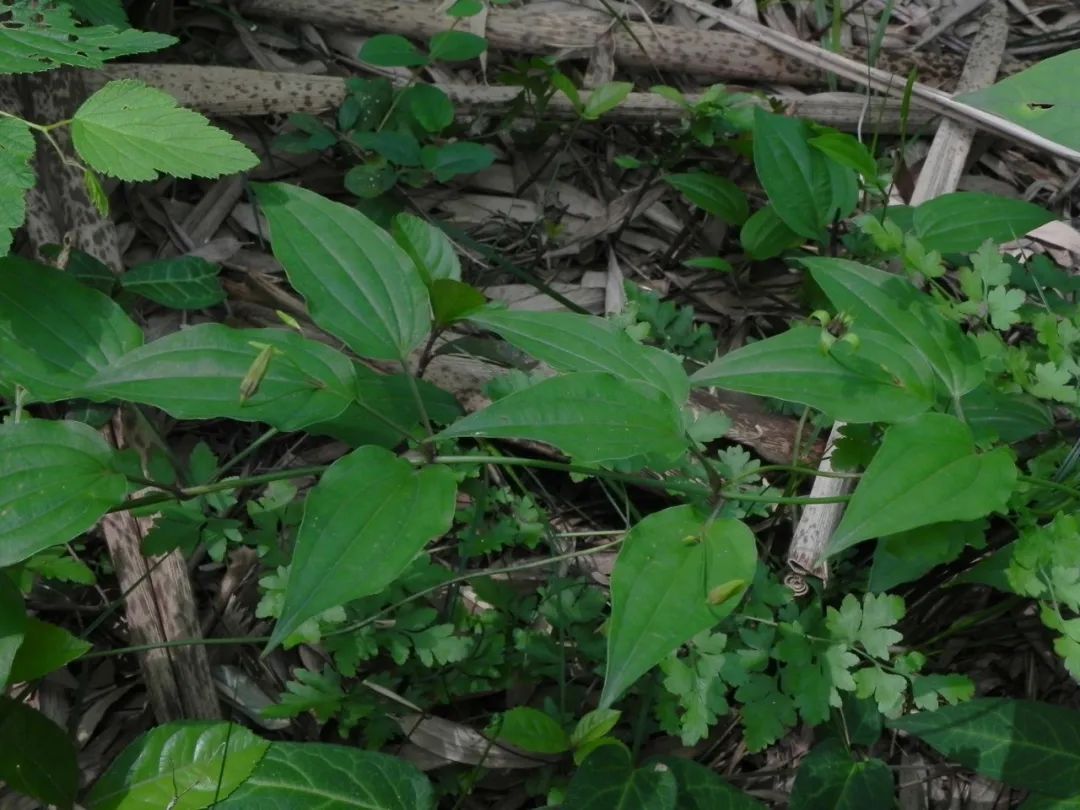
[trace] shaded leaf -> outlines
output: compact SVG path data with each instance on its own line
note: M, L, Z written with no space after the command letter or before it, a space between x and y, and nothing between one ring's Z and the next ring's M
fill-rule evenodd
M577 810L675 810L677 791L675 778L664 765L656 762L634 769L629 752L623 745L604 745L589 755L573 776L566 794L565 806Z
M212 306L225 300L226 295L218 279L219 267L197 256L185 256L146 262L133 267L120 278L123 288L162 305L176 309L200 309Z
M678 786L678 799L675 810L764 810L764 805L755 799L730 785L714 771L692 760L679 757L666 757L660 760L673 773Z
M93 647L90 643L74 636L62 627L29 617L26 623L24 639L16 654L11 667L10 677L13 682L25 682L38 679L79 658Z
M458 175L475 173L487 168L494 162L494 153L487 146L467 141L460 141L440 146L425 146L422 150L422 165L431 172L439 182L446 182Z
M437 326L444 327L463 319L487 305L487 299L481 292L467 283L451 279L436 279L430 286L429 290L435 322Z
M5 689L9 681L10 670L18 650L23 640L28 619L20 591L5 573L0 572L0 694Z
M429 58L406 38L399 35L389 34L378 34L367 40L361 47L358 54L360 60L369 64L381 67L419 67L428 64Z
M456 62L467 61L478 57L487 50L487 39L465 31L451 30L435 33L431 38L429 44L429 56L431 60L450 62Z
M64 730L36 710L8 697L0 696L0 748L4 753L0 758L0 782L5 782L8 788L61 808L71 808L77 791L79 775L74 747Z
M691 202L711 214L730 224L741 225L746 221L749 214L748 204L744 193L731 180L704 172L689 172L691 173L666 175L663 179L670 185L681 192Z
M884 762L875 758L856 760L845 750L840 740L832 739L818 744L802 762L798 770L790 801L791 810L863 810L870 807L888 807L893 803L894 787L892 773Z
M520 706L503 713L497 722L498 739L525 751L543 754L557 754L567 751L571 745L569 736L557 722L547 714L531 707Z
M743 225L740 231L740 242L749 257L759 261L777 256L786 250L802 243L804 238L788 227L777 214L774 206L766 205L750 216Z
M972 430L977 442L998 440L1007 443L1021 441L1053 427L1053 419L1048 407L1037 399L1021 394L1001 392L988 385L983 385L965 395L961 400L962 411L966 422Z

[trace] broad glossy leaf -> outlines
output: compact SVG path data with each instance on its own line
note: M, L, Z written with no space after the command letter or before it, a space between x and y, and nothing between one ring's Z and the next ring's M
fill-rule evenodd
M27 620L26 610L19 590L5 573L0 572L0 693L2 693L9 681L9 676L12 664L24 637Z
M961 401L962 412L965 420L972 429L977 441L999 440L1005 443L1017 442L1035 435L1052 427L1054 419L1046 405L1033 397L1021 394L1000 392L987 385L982 385L965 395Z
M38 679L79 658L93 647L90 643L74 636L62 627L29 616L26 623L24 639L16 654L11 667L10 677L12 682L24 682Z
M419 469L379 447L362 447L333 463L307 497L304 516L295 545L283 609L268 646L274 648L304 621L330 608L364 596L376 594L394 581L428 542L449 530L455 509L456 479L450 468L433 464Z
M574 373L544 380L522 391L515 392L468 416L441 432L437 438L487 437L492 438L521 438L544 442L559 448L580 464L597 464L654 455L672 459L686 450L681 414L669 398L657 389L642 383L626 381L607 373Z
M562 312L541 312L490 308L469 317L473 323L497 333L511 344L557 370L564 372L608 372L622 379L647 383L667 394L676 405L684 404L689 394L689 381L680 361L676 356L662 350L640 344L610 321L593 316Z
M356 748L328 744L274 742L251 775L229 798L217 805L218 810L251 810L255 808L295 810L434 810L435 800L429 780L414 767L400 758Z
M973 339L963 333L957 324L947 320L936 311L927 297L903 280L888 273L847 260L832 258L800 259L837 309L854 317L853 330L858 334L865 328L893 335L907 342L940 379L945 392L951 397L958 398L977 387L984 379L985 373L977 347Z
M28 389L30 401L53 401L74 397L93 375L142 343L143 334L118 305L106 296L80 283L67 273L15 257L0 259L0 388L9 390L16 384Z
M155 406L180 419L230 418L240 421L262 421L284 431L298 430L310 424L335 418L356 396L352 364L341 352L283 329L235 329L210 322L167 335L127 354L89 380L83 395L98 401L120 399ZM241 398L241 387L265 345L275 348L256 390L245 399Z
M22 226L25 216L25 193L34 185L35 177L30 161L36 145L29 127L22 121L16 118L0 118L0 187L0 256L6 255L11 247L13 231Z
M797 773L789 805L792 810L866 810L866 808L892 806L894 798L894 785L892 773L884 762L875 758L855 760L838 739L830 739L818 744L801 763Z
M22 561L40 550L67 542L92 527L105 512L124 501L127 491L126 479L112 468L113 452L98 433L85 424L65 421L28 420L0 425L0 568Z
M926 411L932 404L928 374L916 356L896 338L866 330L857 330L860 340L857 350L838 342L827 355L821 347L821 330L813 327L795 327L787 332L743 347L719 358L695 373L691 379L696 386L706 385L806 404L836 419L854 423L902 420Z
M663 764L653 763L634 769L628 749L621 745L604 745L589 755L575 773L566 792L565 807L577 810L675 810L678 789L673 775Z
M1032 203L980 192L954 192L926 201L915 208L913 222L916 235L927 250L935 250L945 253L959 252L966 253L975 251L988 239L996 243L1009 242L1054 219L1049 211Z
M678 799L675 810L764 810L765 806L755 799L730 785L716 772L690 759L679 757L666 757L660 760L675 777L678 787Z
M887 722L888 727L912 734L950 759L985 776L999 780L1013 787L1032 790L1051 796L1067 798L1080 793L1080 712L1062 706L1032 701L997 698L978 698L970 701L898 718Z
M79 777L75 750L66 732L38 711L18 701L0 695L0 755L0 782L4 782L8 788L61 808L71 808L77 791Z
M132 742L113 762L90 792L87 802L89 810L138 810L167 807L176 810L201 810L227 797L251 775L271 744L242 726L221 722L171 722L153 729Z
M393 239L408 255L427 284L437 279L461 280L461 268L459 259L452 243L442 230L418 217L405 213L400 213L393 218L392 233Z
M284 266L290 282L306 300L314 322L340 338L360 356L400 361L427 336L431 320L430 306L422 277L407 254L383 230L358 211L296 186L278 183L255 185L256 194L270 226L273 253Z
M159 304L176 309L200 309L212 306L225 300L226 296L218 277L221 268L197 256L184 256L146 262L133 267L120 278L124 288Z
M757 558L754 536L743 523L728 519L710 521L691 506L677 506L650 515L631 529L622 545L611 578L612 615L608 640L604 689L600 701L601 708L610 706L640 677L694 635L715 625L735 608L754 576Z
M520 706L503 713L497 722L497 738L501 741L526 751L543 754L557 754L567 751L571 746L570 737L556 720L544 712L525 706Z
M1003 447L984 454L976 453L971 430L960 420L946 414L929 413L892 426L886 431L882 444L859 483L840 523L827 548L830 555L870 538L880 537L939 522L975 520L996 511L1004 511L1016 482L1017 470L1011 454Z
M664 181L681 192L691 202L716 217L730 224L741 225L746 221L749 214L748 204L744 193L731 180L704 172L692 172L680 174L664 175Z

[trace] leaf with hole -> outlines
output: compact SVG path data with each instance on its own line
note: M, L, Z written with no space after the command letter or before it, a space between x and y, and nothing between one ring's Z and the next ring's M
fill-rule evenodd
M1032 230L1053 220L1054 216L1045 209L1030 202L979 192L952 192L924 202L915 208L913 218L914 231L925 249L947 253L973 253L987 240L1000 244L1020 238Z
M690 202L727 223L741 226L749 217L749 208L745 195L740 188L728 179L704 172L697 171L680 174L672 174L664 176L664 181L684 195Z
M78 787L79 775L74 747L66 732L37 710L11 698L0 696L0 749L5 753L0 758L0 782L6 783L6 787L60 808L72 808Z
M225 300L226 295L218 278L221 268L197 256L191 255L145 262L129 269L120 279L124 289L167 307L184 310L199 309L213 306Z

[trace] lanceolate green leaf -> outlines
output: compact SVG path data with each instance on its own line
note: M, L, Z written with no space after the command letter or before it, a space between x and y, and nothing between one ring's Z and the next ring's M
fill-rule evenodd
M34 184L34 173L29 163L36 145L29 127L17 118L0 118L0 256L6 255L11 247L12 232L23 224L25 216L25 194Z
M427 543L449 530L455 509L456 481L451 469L433 464L420 469L378 447L362 447L335 462L308 495L303 519L296 542L283 609L268 646L274 648L304 621L330 608L378 592L393 582Z
M355 397L355 383L351 361L336 350L291 332L272 329L236 329L213 323L203 324L165 336L131 352L97 374L85 385L84 396L97 401L120 399L155 406L181 419L229 418L241 421L261 421L285 431L297 430L311 424L335 418ZM272 346L274 350L255 391L244 399L241 394L242 384L265 346Z
M674 776L662 764L652 763L634 769L629 751L623 745L603 745L589 755L575 773L567 791L565 807L577 810L675 810L678 790Z
M0 389L10 392L16 384L28 390L28 401L54 401L75 396L93 375L142 343L142 333L118 305L106 296L79 283L71 274L15 257L0 259Z
M1035 228L1052 220L1054 216L1044 208L1025 201L976 192L954 192L927 201L915 208L913 218L915 232L925 249L943 252L973 252L988 239L996 243L1003 243L1019 238Z
M122 502L128 489L125 478L111 468L112 452L101 436L84 423L29 420L0 425L0 568L22 561L40 550L67 542L93 526L106 511Z
M473 323L496 332L511 344L557 370L565 372L609 372L625 380L638 381L650 384L667 394L676 405L686 402L689 392L689 381L680 361L676 356L662 350L637 343L624 331L605 319L592 316L560 312L539 312L490 308L468 317Z
M628 534L617 558L611 581L612 616L609 633L604 688L600 700L601 708L610 706L641 676L697 633L710 628L735 609L754 575L757 558L754 536L743 523L728 519L710 521L689 505L666 509L642 520Z
M1051 796L1066 798L1080 793L1080 712L1061 706L1032 701L997 698L978 698L973 700L888 721L889 726L917 737L950 759L983 775L1003 782L1013 787L1032 790Z
M765 810L765 805L729 784L716 772L690 759L679 757L666 757L660 761L674 774L678 787L678 799L675 810Z
M454 247L444 232L437 227L415 216L402 212L393 218L392 231L393 239L410 257L424 281L428 284L437 279L461 280L461 266Z
M414 767L400 758L355 748L328 744L274 742L249 778L227 799L217 805L218 810L248 810L257 807L299 810L433 810L436 801L428 779Z
M0 694L6 687L9 679L12 663L23 640L27 621L26 611L21 594L10 578L4 573L0 571Z
M131 79L111 82L88 98L74 114L71 125L72 142L82 158L96 171L128 181L148 181L157 179L159 172L183 178L194 176L215 177L251 169L259 159L246 147L223 130L215 128L199 113L177 106L176 100L165 92Z
M694 385L706 385L806 404L836 419L854 423L901 420L924 412L933 402L928 371L908 347L896 338L867 330L857 330L860 341L857 350L838 342L827 355L822 349L820 328L796 327L782 334L746 346L719 358L693 375Z
M919 526L948 521L971 521L1005 508L1016 481L1017 471L1010 452L1002 447L985 454L976 453L971 430L960 420L946 414L928 413L889 428L879 449L858 485L842 520L830 542L827 551L832 554L868 539L902 532Z
M284 184L256 185L256 193L269 222L273 252L283 264L291 284L306 298L314 322L341 339L360 356L400 361L427 336L431 321L430 305L421 274L408 256L386 232L353 208L329 200L307 190Z
M703 172L690 173L666 175L663 179L674 188L682 192L689 201L711 214L730 224L742 225L749 215L749 207L744 193L731 180Z
M153 807L193 810L208 807L227 797L248 778L271 745L242 726L226 722L172 722L158 727L135 740L118 756L90 792L87 803L90 810L136 810Z
M162 305L177 309L199 309L212 306L223 301L226 296L218 277L221 268L197 256L184 256L146 262L130 269L120 279L124 288Z
M892 805L895 791L892 774L885 762L875 758L855 759L838 739L828 739L817 745L803 761L799 767L790 801L791 810L864 810L871 807L887 807Z
M38 679L54 671L79 658L91 649L91 644L74 636L63 628L31 617L27 621L23 642L15 656L10 675L13 682L26 682Z
M977 441L998 440L1007 443L1017 442L1051 428L1053 424L1052 415L1044 403L1025 395L1000 392L985 384L966 394L961 401L964 418L974 432Z
M606 373L576 373L551 378L501 399L484 409L462 419L439 434L438 438L482 437L532 439L553 445L583 464L596 464L654 455L673 458L685 449L681 415L670 399L655 388L641 383L629 382Z
M74 748L66 732L38 711L21 702L0 695L0 748L4 753L0 758L0 782L6 783L6 787L37 799L48 805L55 805L66 810L72 807L78 786L79 775Z

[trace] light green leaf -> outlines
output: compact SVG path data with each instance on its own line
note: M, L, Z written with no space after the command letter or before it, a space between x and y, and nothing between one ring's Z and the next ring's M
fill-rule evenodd
M378 34L367 40L361 47L357 57L362 61L375 66L384 67L420 67L429 63L429 58L406 38L399 35L389 34Z
M78 788L79 774L74 747L66 732L38 711L15 699L0 696L0 749L5 753L0 758L0 782L6 783L6 787L66 810L71 809Z
M142 343L142 332L115 302L106 296L78 282L71 274L15 257L0 258L0 390L10 391L17 384L29 391L28 401L49 402L74 397L92 376Z
M92 527L105 512L122 502L127 492L127 484L124 477L112 469L113 453L101 436L84 423L25 420L0 425L0 568L20 562L40 550L67 542Z
M26 611L21 594L10 578L4 573L0 571L0 694L4 691L8 683L12 663L23 640L27 623Z
M596 709L587 713L579 720L570 736L570 742L573 747L578 748L601 740L613 730L621 716L621 712L613 709Z
M261 807L297 810L434 810L436 800L428 779L414 767L400 758L355 748L328 744L274 742L251 775L229 798L217 805L217 810L248 810Z
M915 208L913 222L915 233L926 249L949 253L968 253L976 250L988 239L996 243L1008 242L1023 236L1032 230L1054 219L1049 211L1032 203L981 192L954 192L928 200Z
M939 522L975 520L996 511L1004 511L1016 481L1017 469L1008 450L1000 448L984 454L976 454L971 429L954 417L943 414L928 413L889 428L878 451L856 489L841 522L828 545L827 554L832 555L867 539L884 536Z
M1064 798L1080 793L1080 712L1062 706L1039 702L998 698L978 698L971 701L889 720L888 726L915 736L948 758L983 775L1003 782L1012 787L1037 791L1042 794Z
M875 182L878 175L878 170L876 162L866 146L850 134L832 130L828 130L809 139L810 145L822 152L833 161L856 171L868 182Z
M689 382L680 361L676 356L662 350L637 343L624 331L610 321L593 316L561 312L543 312L490 308L470 316L469 320L482 327L494 331L518 349L562 372L608 372L625 380L642 382L653 386L668 395L676 405L682 405L689 396Z
M171 808L175 810L201 810L227 797L250 776L270 746L269 742L258 737L243 726L221 722L175 722L156 727L127 746L91 790L87 802L89 810L141 810L145 808Z
M456 484L454 473L445 466L432 465L419 469L379 447L362 447L336 461L307 496L304 516L295 545L284 605L268 646L272 650L304 621L327 609L361 597L379 593L402 573L425 544L449 530L455 510ZM364 498L355 497L362 490Z
M664 181L681 192L691 202L716 217L730 224L742 225L749 215L749 207L745 195L738 186L728 179L704 172L691 172L682 174L673 174L664 176Z
M633 88L632 82L618 82L614 81L603 84L591 90L584 99L584 105L580 115L586 120L593 121L598 119L603 115L618 106L629 94Z
M219 267L197 256L183 256L146 262L132 268L120 278L123 288L162 305L176 309L200 309L212 306L225 300L226 295L218 279Z
M502 714L496 725L498 740L509 744L525 751L542 754L558 754L569 750L571 745L569 737L560 725L549 715L531 707L522 706L513 708Z
M465 31L449 30L436 33L431 38L429 44L429 58L434 61L455 62L468 61L478 57L487 50L487 39Z
M675 810L764 810L765 806L755 799L727 783L713 770L697 763L693 760L680 757L666 757L660 760L674 776L678 786L678 799Z
M567 790L564 806L576 810L676 810L677 787L674 775L663 765L656 762L634 769L628 749L621 745L604 745L589 755L575 773Z
M735 609L745 589L753 579L758 557L752 532L742 523L729 519L710 521L689 506L667 508L646 518L630 530L619 553L611 579L612 618L609 635L604 687L599 707L610 707L636 680L696 634L711 627ZM729 598L714 604L711 596L720 588L730 592Z
M797 773L789 805L792 810L864 810L871 807L889 807L894 802L894 787L892 774L884 762L875 758L854 760L838 739L830 739L818 744L802 762Z
M867 330L858 330L859 346L854 350L849 344L837 343L827 355L821 347L821 330L813 327L795 327L787 332L743 347L717 359L694 374L690 380L697 386L706 385L806 404L836 419L854 423L883 421L894 422L926 411L932 404L929 375L917 356L894 337Z
M977 441L999 440L1007 444L1023 440L1052 427L1053 423L1052 415L1046 405L1027 395L1003 393L985 384L966 394L960 401L965 420L972 429Z
M205 117L191 110L179 107L173 96L135 80L111 81L87 99L74 114L71 125L72 142L80 155L95 171L129 181L149 181L157 179L159 172L182 178L195 176L211 178L247 170L258 164L258 159L249 149L223 130L213 127Z
M35 150L34 138L28 126L17 118L0 118L0 256L6 255L11 248L13 231L21 226L25 218L25 193L34 186L35 178L30 162Z
M332 348L288 331L272 329L234 329L220 324L206 323L165 336L127 354L89 380L82 393L94 401L118 399L153 405L180 419L228 418L243 421L261 421L288 432L337 417L355 397L355 381L350 360ZM262 346L274 347L256 389L245 398L240 394L253 366L263 354Z
M427 336L431 320L430 305L423 281L413 262L386 232L356 210L295 186L278 183L254 187L269 224L274 255L283 263L291 284L306 299L313 321L342 340L360 356L378 359L401 360Z
M25 625L25 637L15 656L10 673L11 682L26 682L38 679L54 671L79 658L93 647L90 643L76 637L61 627L30 617Z
M399 213L393 219L391 232L394 240L408 255L427 285L438 279L461 280L461 265L454 246L442 230L418 217L407 213Z
M576 373L546 379L522 391L515 392L468 416L441 432L437 438L485 437L496 438L522 438L545 442L559 448L581 464L597 464L654 455L672 459L686 450L681 415L668 397L649 385L626 381L606 373Z
M1006 331L1022 320L1018 311L1026 301L1026 293L1019 289L1008 289L1004 287L995 287L989 291L986 300L988 313L992 327L999 331Z

